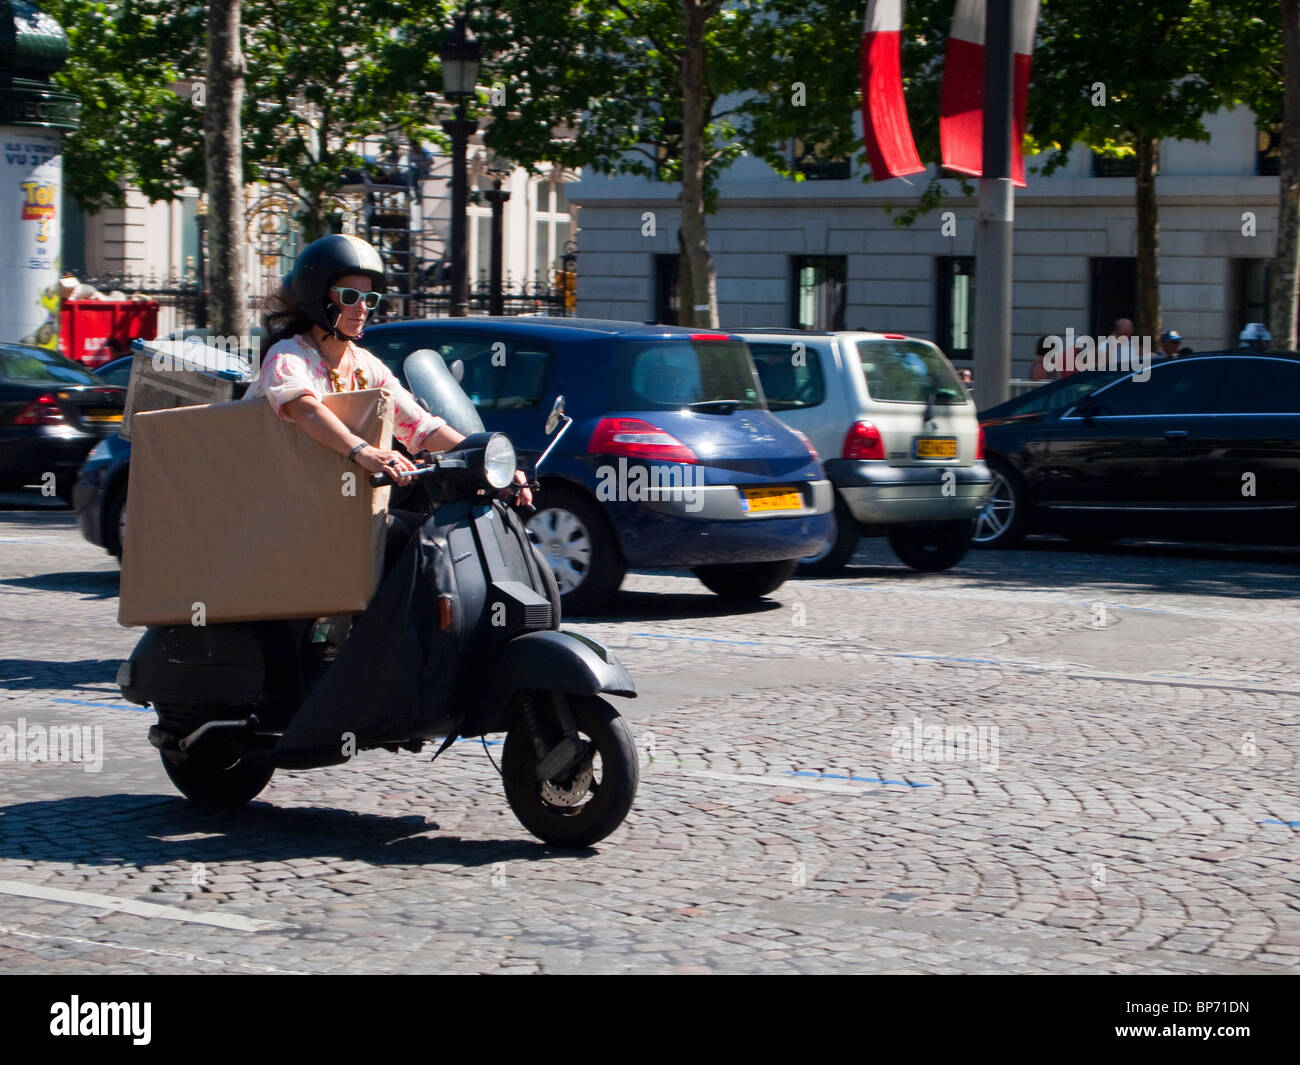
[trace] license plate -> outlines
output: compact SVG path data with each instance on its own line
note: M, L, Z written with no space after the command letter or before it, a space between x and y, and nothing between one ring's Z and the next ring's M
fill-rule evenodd
M102 410L92 410L84 412L82 416L83 420L88 422L105 424L108 423L121 423L123 416L122 411L111 409L106 409Z
M914 444L914 457L919 459L938 458L957 458L957 438L942 438L916 437Z
M742 508L750 512L765 511L798 510L804 506L800 491L784 488L743 488L742 493Z

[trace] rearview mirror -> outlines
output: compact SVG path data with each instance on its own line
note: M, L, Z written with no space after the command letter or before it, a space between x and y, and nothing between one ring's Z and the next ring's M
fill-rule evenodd
M564 414L565 399L563 395L558 395L545 424L545 434L548 436L554 432Z

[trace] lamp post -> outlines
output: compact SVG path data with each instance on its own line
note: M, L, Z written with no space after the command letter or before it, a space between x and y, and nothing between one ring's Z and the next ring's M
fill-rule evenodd
M492 209L490 282L489 297L489 315L501 317L504 313L504 304L502 278L503 272L503 206L510 199L511 193L502 189L502 180L511 172L510 163L498 156L490 155L487 170L493 181L493 188L484 194Z
M466 163L466 151L469 138L477 129L477 120L465 117L465 101L475 93L481 51L479 42L468 30L465 15L456 18L452 28L444 38L440 50L445 95L455 104L455 117L440 123L452 141L451 299L449 312L454 318L468 315L467 241L467 223L466 212L468 195Z

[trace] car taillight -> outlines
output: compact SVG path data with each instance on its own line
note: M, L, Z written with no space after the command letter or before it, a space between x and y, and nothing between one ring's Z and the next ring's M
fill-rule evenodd
M635 418L607 417L601 419L594 429L587 450L592 453L690 463L699 461L694 452L675 437L651 423Z
M18 425L57 425L65 423L64 416L55 396L50 393L45 393L25 405L15 418L13 424Z
M820 457L815 447L807 436L799 430L791 428L790 431L801 441L808 451L814 461L820 461Z
M857 421L849 428L844 441L842 457L848 459L886 459L884 445L879 431L870 421Z
M983 427L979 426L978 430L977 445L975 459L982 460L985 456L985 433Z

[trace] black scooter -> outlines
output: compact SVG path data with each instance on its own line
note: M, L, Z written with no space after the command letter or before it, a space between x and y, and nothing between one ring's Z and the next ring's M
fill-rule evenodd
M341 764L363 749L420 751L426 742L443 737L440 753L455 739L505 731L501 770L507 801L523 826L547 844L588 847L618 828L632 805L638 783L638 760L628 727L601 693L636 696L634 683L614 654L596 641L560 627L560 597L553 575L502 491L510 492L517 458L508 437L484 431L476 411L439 355L425 349L407 357L404 367L413 395L468 437L453 449L428 458L415 477L425 493L424 526L412 537L363 613L343 617L149 628L119 671L118 682L127 701L153 706L159 721L148 733L171 780L192 803L231 808L248 802L266 786L276 768L312 768ZM539 467L571 423L559 398L547 422L547 435L564 426L534 466ZM372 485L390 484L386 475L374 475Z

